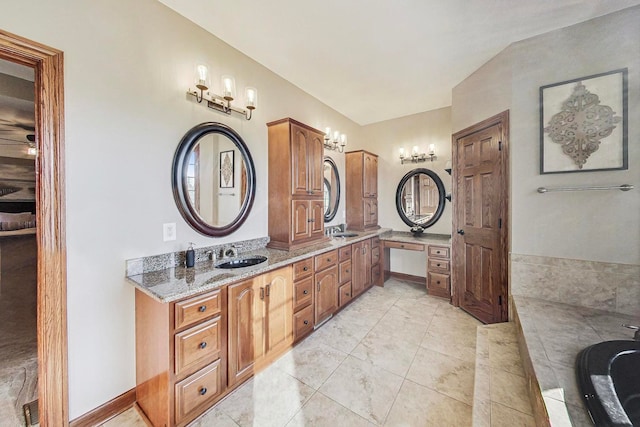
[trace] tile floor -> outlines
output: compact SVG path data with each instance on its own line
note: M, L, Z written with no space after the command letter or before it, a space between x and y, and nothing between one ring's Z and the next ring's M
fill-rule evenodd
M191 427L284 426L289 427L320 426L472 426L477 327L479 322L441 299L427 296L422 286L392 279L386 282L384 288L374 287L265 370L244 384L194 423ZM133 408L107 423L105 427L145 425ZM505 408L496 405L494 412Z

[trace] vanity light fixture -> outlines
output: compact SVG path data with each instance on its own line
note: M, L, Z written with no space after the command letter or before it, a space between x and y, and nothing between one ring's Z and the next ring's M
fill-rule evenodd
M195 97L197 102L202 103L205 99L208 108L214 109L229 115L234 112L244 115L247 121L252 119L252 111L257 108L258 92L256 88L252 87L245 88L245 109L239 108L231 105L231 103L236 97L235 79L231 76L227 75L222 75L222 96L211 92L206 92L210 87L209 78L208 67L203 64L196 65L195 82L195 86L198 90L188 90L187 94Z
M418 146L414 146L410 156L406 156L404 148L400 148L400 156L401 164L404 164L406 162L410 162L414 163L425 162L428 158L431 162L437 159L435 148L435 144L430 144L428 153L419 153L419 149Z
M324 138L324 147L327 149L337 151L343 153L345 147L347 143L347 136L344 134L340 134L340 132L336 130L332 136L331 132L331 128L327 127Z

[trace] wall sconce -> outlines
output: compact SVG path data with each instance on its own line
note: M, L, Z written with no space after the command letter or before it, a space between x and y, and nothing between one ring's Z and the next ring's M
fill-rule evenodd
M252 111L257 108L258 93L256 88L250 87L245 88L245 109L239 108L231 105L231 101L235 100L236 94L235 81L233 77L228 75L222 76L222 96L209 92L204 93L209 89L210 83L207 65L200 64L196 66L195 79L195 86L198 90L193 91L189 89L187 94L195 97L197 102L200 103L206 99L208 108L214 109L229 115L234 112L244 115L247 121L252 119Z
M400 148L400 156L401 164L404 164L406 162L410 162L414 163L425 162L428 158L431 162L437 159L435 151L435 144L429 144L429 153L419 153L419 149L418 146L414 146L410 156L406 156L404 148Z
M336 130L332 138L331 132L331 128L327 127L326 130L324 140L324 147L327 149L337 151L343 153L345 147L347 142L347 136L344 134L340 134L340 132Z

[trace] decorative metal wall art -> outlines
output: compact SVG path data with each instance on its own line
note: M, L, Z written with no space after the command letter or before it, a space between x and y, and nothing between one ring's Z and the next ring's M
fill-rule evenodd
M541 145L540 174L628 169L627 142L627 68L543 86L540 89L540 133Z

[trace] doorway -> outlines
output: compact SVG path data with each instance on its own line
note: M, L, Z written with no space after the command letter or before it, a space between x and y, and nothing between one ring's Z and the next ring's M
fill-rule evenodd
M455 197L453 204L453 275L452 302L484 323L504 322L508 320L508 284L507 280L508 254L508 140L509 113L505 111L453 135L453 193Z
M38 381L37 392L39 403L39 420L41 426L68 426L66 278L65 220L64 197L64 156L63 137L64 133L63 68L63 52L0 30L0 59L32 68L34 72L35 127L34 143L37 153L35 163L35 183L37 266L36 328L37 342L37 373Z

